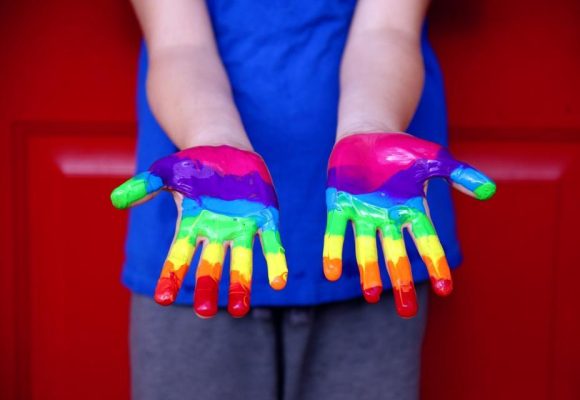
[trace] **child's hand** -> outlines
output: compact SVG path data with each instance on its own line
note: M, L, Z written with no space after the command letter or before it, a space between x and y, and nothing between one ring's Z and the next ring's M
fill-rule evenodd
M146 201L162 189L173 192L179 212L176 234L156 288L155 299L159 304L168 305L174 302L197 245L204 242L201 259L197 269L194 302L195 312L202 317L211 317L217 313L218 285L221 276L226 247L231 246L231 277L228 310L233 317L243 317L249 310L252 269L252 248L255 235L259 235L267 262L269 279L272 288L279 290L286 286L287 268L284 250L280 241L278 226L278 204L272 181L266 166L260 156L255 153L228 146L201 146L187 149L159 160L152 165L148 171L137 175L114 190L110 198L114 206L121 209Z
M449 180L456 188L481 200L489 199L495 192L496 186L492 181L480 172L466 164L455 160L446 149L436 144L401 133L353 134L338 141L331 155L329 163L327 197L328 218L323 250L324 272L327 279L334 281L342 275L342 249L347 222L351 220L354 224L357 261L359 268L364 296L368 302L378 302L382 289L376 247L376 233L379 232L398 312L403 318L416 315L417 305L410 264L405 249L401 228L409 228L418 250L428 269L434 290L438 295L448 295L452 289L451 275L443 250L428 213L425 195L428 179L436 177L442 177Z

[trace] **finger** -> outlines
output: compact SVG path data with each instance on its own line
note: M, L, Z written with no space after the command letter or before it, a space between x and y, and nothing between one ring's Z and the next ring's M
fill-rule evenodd
M355 252L360 275L363 294L367 302L372 303L378 302L383 288L379 270L376 242L376 227L363 221L355 221Z
M139 174L128 180L112 191L111 196L111 201L114 206L119 209L123 209L140 203L147 200L151 197L163 187L162 179L153 173L147 171Z
M452 283L450 270L441 244L437 235L434 227L428 216L422 211L412 209L410 212L410 226L413 239L420 255L425 263L429 273L434 291L439 295L444 296L450 294L452 290Z
M187 217L180 220L176 235L169 251L157 284L154 296L155 301L162 305L169 305L174 302L190 264L196 247L195 242L196 234L195 230L196 218Z
M268 275L270 286L276 290L281 290L286 286L288 271L284 248L282 246L278 229L265 229L260 232L260 238L268 269Z
M234 317L242 317L247 314L250 308L251 281L252 279L252 254L253 238L250 236L234 240L231 247L230 278L230 282L228 306L228 312Z
M211 241L203 246L201 257L196 273L196 282L194 296L194 309L197 315L203 318L213 317L218 312L218 287L221 277L222 269L225 253L224 245L219 242Z
M486 200L492 197L496 191L496 185L491 179L476 169L466 164L461 163L454 169L453 169L449 176L453 183L459 190L468 194L480 200Z
M347 224L347 220L340 211L334 210L330 210L327 215L327 224L324 238L323 257L323 269L326 278L331 281L335 281L339 279L342 273L342 255L345 233Z
M401 317L408 318L415 316L418 309L416 294L412 277L411 267L406 250L400 227L393 223L384 226L380 229L381 235L381 242L388 272L391 281L396 308L398 313Z

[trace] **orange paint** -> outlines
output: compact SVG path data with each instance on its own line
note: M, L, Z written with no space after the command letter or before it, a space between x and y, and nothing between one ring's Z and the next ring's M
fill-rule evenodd
M276 290L280 290L284 288L286 286L287 280L287 273L282 274L282 275L275 277L274 278L270 284L271 287Z
M368 303L376 303L379 301L383 288L379 270L378 262L373 261L365 264L363 269L359 264L359 271L361 278L361 285L363 290L363 294L365 299Z
M323 257L323 261L324 273L326 278L331 281L335 281L339 279L342 273L342 260L335 258L331 259L327 257Z

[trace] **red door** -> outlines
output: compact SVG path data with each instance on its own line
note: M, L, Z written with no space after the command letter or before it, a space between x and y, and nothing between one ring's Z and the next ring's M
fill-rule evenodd
M580 399L577 362L580 358L580 302L574 290L580 278L574 255L580 243L580 217L575 208L580 194L580 103L578 99L580 56L578 49L580 4L577 0L447 1L435 2L431 24L432 34L446 77L454 152L495 177L500 187L497 196L487 204L456 196L459 227L466 263L456 274L456 292L448 299L432 299L429 326L424 351L422 389L423 399ZM110 0L95 2L56 0L38 2L23 0L0 5L0 43L3 54L0 66L0 254L0 399L125 399L129 396L127 337L128 293L118 284L127 214L113 211L108 202L109 189L133 171L134 123L134 89L139 33L128 3Z

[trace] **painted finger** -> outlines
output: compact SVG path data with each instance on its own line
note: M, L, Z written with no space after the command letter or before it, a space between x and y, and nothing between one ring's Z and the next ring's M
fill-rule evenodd
M496 191L496 185L491 179L476 169L466 164L460 163L457 167L452 170L449 177L453 183L454 187L480 200L486 200L492 197Z
M381 227L381 242L386 265L393 289L393 294L397 311L401 317L408 318L415 316L418 309L417 299L412 276L411 267L407 254L401 230L396 224L392 223Z
M268 270L268 275L270 286L277 291L283 289L286 285L288 273L285 251L281 243L279 232L277 229L268 229L260 231L260 238L264 255L266 259Z
M252 279L252 256L253 238L250 236L234 240L231 247L230 276L230 281L228 307L228 312L234 317L242 317L247 314L250 308L251 281Z
M378 261L376 241L376 229L374 225L361 221L355 220L355 252L360 275L362 289L364 297L368 303L375 303L379 301L383 287L380 275Z
M154 296L155 301L162 305L169 305L173 303L183 282L184 277L190 265L196 246L195 242L196 238L195 226L198 219L192 217L182 217L179 223L174 240L169 251L157 284Z
M197 315L203 318L213 317L218 312L218 287L222 272L222 268L225 254L225 249L223 243L211 241L203 246L201 257L196 273L196 282L194 296L194 309Z
M114 206L119 209L124 209L143 202L147 200L157 193L163 186L162 179L153 173L147 171L139 174L128 180L112 191L111 196L111 201Z
M339 279L342 273L342 255L345 233L348 220L337 210L330 210L327 215L327 224L324 238L323 257L323 268L325 277L330 281L335 281Z
M426 265L429 273L434 291L439 295L444 296L450 294L452 290L452 283L450 270L441 244L437 235L434 227L428 216L424 212L416 210L411 210L410 229L414 241L418 251Z

